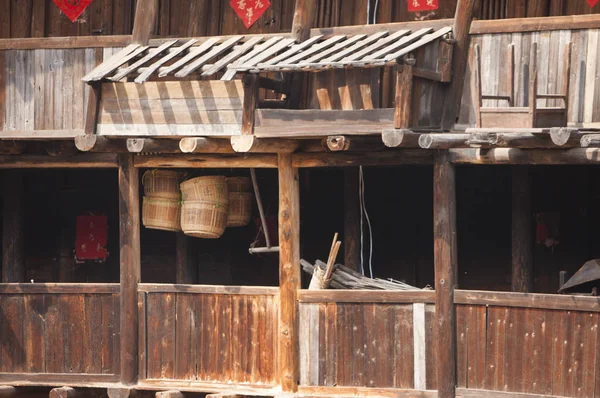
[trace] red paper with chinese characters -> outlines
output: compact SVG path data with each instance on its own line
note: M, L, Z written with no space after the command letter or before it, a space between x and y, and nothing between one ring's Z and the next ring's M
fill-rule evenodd
M231 0L230 3L231 6L247 28L249 28L264 14L271 5L270 0Z
M106 260L107 256L106 244L107 244L107 216L78 216L76 228L76 259L81 261L86 260Z
M587 0L587 1L590 6L591 7L593 8L598 2L600 0Z
M411 12L426 11L439 9L438 0L408 0L408 11Z
M92 0L52 0L71 21L74 22L88 6Z

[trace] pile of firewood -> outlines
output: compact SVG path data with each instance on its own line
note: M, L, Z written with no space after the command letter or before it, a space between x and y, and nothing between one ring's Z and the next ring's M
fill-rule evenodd
M351 269L340 264L333 265L333 271L330 278L329 287L335 289L356 289L379 290L420 290L420 289L399 281L379 279L373 279L363 275ZM328 268L326 264L318 259L314 265L302 258L301 263L304 272L314 276L316 266L323 272Z

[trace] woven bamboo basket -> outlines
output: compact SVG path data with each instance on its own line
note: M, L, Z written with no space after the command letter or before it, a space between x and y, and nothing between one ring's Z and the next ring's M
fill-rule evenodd
M184 202L205 202L223 203L228 201L228 190L226 180L224 176L205 176L191 179L186 181L181 184L182 197Z
M229 207L227 223L227 227L242 227L248 225L251 219L253 194L249 192L229 192Z
M199 238L214 239L221 237L225 230L227 225L228 211L228 203L209 201L195 201L191 202L184 202L181 209L181 225L183 232L187 235Z
M161 198L145 197L143 199L142 220L143 224L146 228L163 230L168 231L181 231L180 220L180 206L179 201Z
M244 177L231 177L226 179L227 184L229 192L252 192L252 183L250 178Z
M142 182L144 186L144 192L147 197L168 199L175 200L180 200L180 183L186 174L176 171L155 169L153 170L149 170L143 175Z

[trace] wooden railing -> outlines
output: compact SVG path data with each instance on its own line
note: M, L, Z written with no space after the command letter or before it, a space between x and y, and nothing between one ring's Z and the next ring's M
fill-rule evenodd
M157 285L141 284L139 288L140 330L140 380L142 384L157 385L192 385L196 383L233 383L259 387L272 387L276 385L276 367L278 316L278 288L256 287L230 287L186 285Z
M0 383L20 384L35 383L81 383L92 384L118 381L119 365L119 285L53 284L0 284Z

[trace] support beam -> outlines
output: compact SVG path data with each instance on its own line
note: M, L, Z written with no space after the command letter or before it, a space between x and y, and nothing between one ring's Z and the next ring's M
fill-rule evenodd
M19 155L26 151L27 145L24 141L9 140L0 141L0 155Z
M548 133L541 132L539 133L524 132L516 133L499 133L484 132L480 133L471 133L467 142L468 145L487 148L492 147L509 147L525 149L546 148L556 148L556 145L553 141Z
M75 137L75 145L77 149L83 152L92 152L96 153L100 152L121 153L129 152L125 141L120 139L111 139L94 134L90 135L82 135Z
M179 144L180 151L186 153L235 153L230 143L223 139L209 138L194 137L192 138L182 138Z
M47 154L54 157L61 156L73 156L79 152L75 145L73 141L50 141L45 145L45 150Z
M398 66L396 81L395 101L394 120L394 129L407 129L410 127L412 112L412 99L413 77L413 66L407 64Z
M600 134L586 134L581 137L580 143L581 147L588 148L588 147L593 148L599 148L600 146Z
M155 398L184 398L184 394L183 393L179 391L172 390L170 391L157 392L156 391Z
M480 0L458 0L456 10L453 28L453 34L455 41L453 52L453 59L452 63L453 71L452 81L449 85L444 102L444 107L442 117L442 128L445 130L450 130L456 122L460 111L461 101L466 72L470 42L470 37L469 33L476 6Z
M586 148L578 148L563 150L557 149L553 150L537 149L532 149L499 148L495 149L451 149L451 162L458 164L492 164L497 165L504 164L525 165L523 164L540 165L565 165L600 164L600 149Z
M146 391L138 390L130 388L107 388L107 394L109 398L149 398L154 397L154 393L150 391Z
M279 366L280 384L283 392L296 392L298 388L299 378L298 314L297 299L297 293L300 288L300 202L298 169L292 166L292 156L288 154L280 154L278 158L279 190L279 209L280 285L279 330L278 337L279 347L278 351L279 357L277 362Z
M336 135L338 136L331 136L326 139L324 144L331 152L360 152L381 151L386 149L386 147L378 137L365 137Z
M424 149L443 149L463 147L467 145L466 143L469 139L469 134L459 133L454 134L444 133L429 133L423 134L419 137L419 146Z
M3 172L3 186L2 243L2 283L21 283L25 281L24 246L24 218L23 197L24 193L23 176L21 170L8 170Z
M438 397L443 398L454 398L457 381L456 368L456 317L454 303L454 292L456 283L457 261L456 212L456 199L455 172L454 165L450 163L448 151L440 151L434 157L434 256L435 278L435 302L436 306L434 330L436 338L436 357Z
M295 9L291 33L292 37L298 42L304 41L310 37L311 32L317 12L316 5L317 7L317 0L296 0Z
M259 139L252 135L231 136L231 145L234 151L240 153L292 153L299 147L297 140L285 139Z
M258 74L246 74L243 78L244 97L243 106L242 120L241 133L244 135L250 135L254 133L255 117L255 112L258 106L259 98L260 79Z
M154 31L159 9L159 0L138 0L135 13L134 23L132 37L132 42L142 45L147 45L154 32Z
M382 141L386 147L395 148L419 148L419 137L422 135L419 133L415 133L410 130L406 129L395 129L391 130L387 130L383 131L382 136Z
M512 291L525 293L533 291L533 224L531 208L531 182L530 171L528 167L520 166L512 166Z
M47 398L49 394L48 392L48 388L40 387L20 387L4 386L0 386L0 398Z
M139 192L139 170L134 165L133 155L119 155L118 181L119 185L120 253L120 364L120 373L121 383L125 385L136 383L138 370L138 320L137 289L140 278L141 255L140 250L140 215Z
M91 135L96 134L101 98L101 87L102 87L100 82L91 82L88 88L89 92L89 96L86 111L84 130L85 135Z
M77 389L69 387L62 387L60 388L55 388L51 390L49 394L49 398L89 398L100 397L102 396L99 391L87 388L85 389Z
M179 231L176 236L176 259L175 263L176 269L176 284L195 284L199 283L198 277L198 265L195 260L192 238Z
M181 153L179 146L179 141L175 140L166 139L162 140L158 139L142 138L134 138L130 139L127 139L126 144L127 150L132 153L166 153L170 154L177 153Z
M359 272L360 269L360 236L361 232L360 225L359 181L359 167L353 167L344 169L344 232L343 236L344 258L344 265L349 268Z

